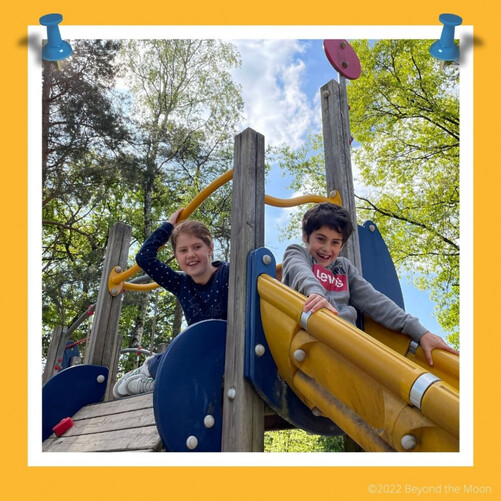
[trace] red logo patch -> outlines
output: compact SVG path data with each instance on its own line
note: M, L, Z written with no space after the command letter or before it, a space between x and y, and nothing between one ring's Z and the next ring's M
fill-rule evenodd
M313 272L315 276L327 291L336 292L345 292L348 290L347 283L347 275L335 275L329 270L317 264L313 265Z

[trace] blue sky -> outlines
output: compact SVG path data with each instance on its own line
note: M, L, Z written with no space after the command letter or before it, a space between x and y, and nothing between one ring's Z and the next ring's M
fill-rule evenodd
M294 146L301 145L308 133L318 133L321 129L321 115L319 91L320 87L332 79L338 79L338 75L327 59L323 50L322 40L299 40L287 39L253 40L234 40L242 56L242 67L234 72L234 78L242 87L242 94L245 104L245 118L241 125L241 130L250 127L263 134L267 145L277 145L284 143ZM424 325L436 334L444 335L433 314L433 304L429 299L429 294L418 290L407 280L403 279L401 284L407 311L419 318ZM290 209L280 209L266 206L266 245L275 255L277 262L281 262L283 253L288 243L300 241L299 231L296 240L282 241L277 238L281 228L287 224ZM273 168L267 179L266 194L282 198L290 198L295 194L287 188L288 182L277 168ZM362 189L357 173L357 166L353 165L355 191ZM351 147L357 147L355 141Z

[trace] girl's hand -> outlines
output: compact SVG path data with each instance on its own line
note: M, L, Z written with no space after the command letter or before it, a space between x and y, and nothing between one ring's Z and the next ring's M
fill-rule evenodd
M184 209L185 208L180 208L169 217L168 222L175 226L180 215Z

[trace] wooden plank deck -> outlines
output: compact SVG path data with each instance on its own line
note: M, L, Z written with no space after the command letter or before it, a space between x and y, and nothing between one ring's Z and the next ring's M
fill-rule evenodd
M122 399L94 404L86 406L71 417L75 425L59 438L54 434L43 442L42 452L159 452L164 450L155 423L153 408L153 392Z

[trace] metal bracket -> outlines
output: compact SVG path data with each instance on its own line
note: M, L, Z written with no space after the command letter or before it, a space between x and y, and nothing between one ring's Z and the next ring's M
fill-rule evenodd
M441 380L438 377L430 373L425 373L418 377L411 388L410 393L410 401L416 408L421 409L421 405L424 395L431 385Z

